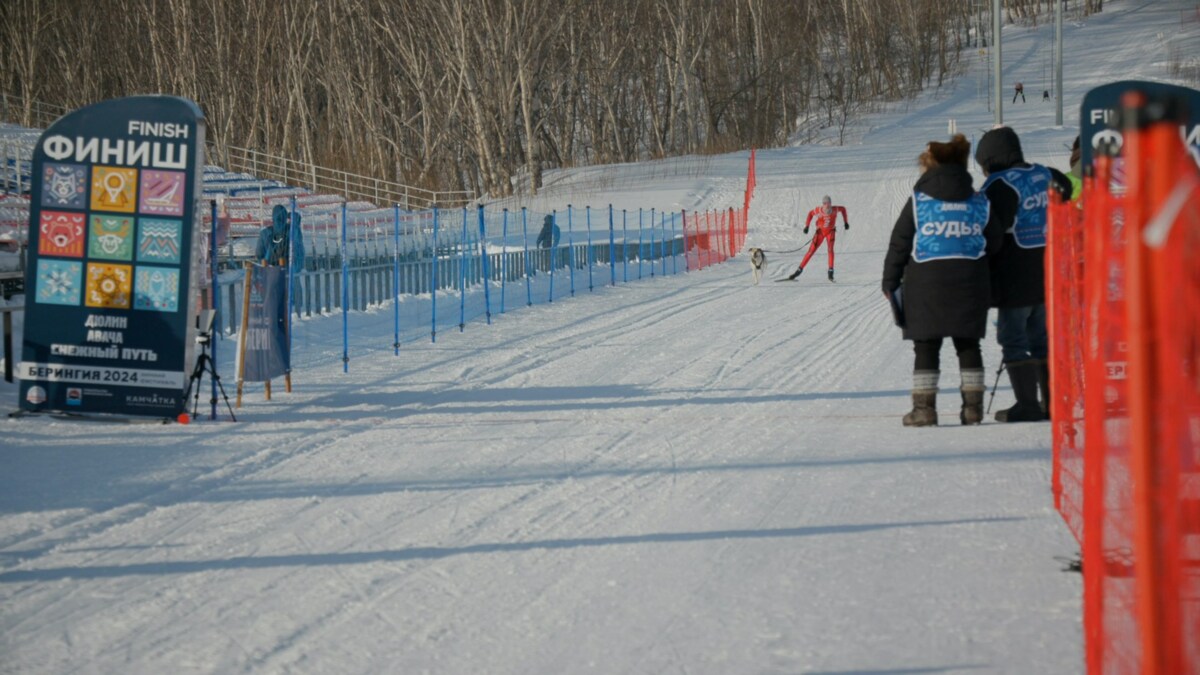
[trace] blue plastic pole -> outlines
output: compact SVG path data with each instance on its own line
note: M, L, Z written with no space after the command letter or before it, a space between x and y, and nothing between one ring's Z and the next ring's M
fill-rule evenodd
M623 283L628 283L628 247L627 224L627 211L622 208L622 223L623 237L622 252L623 274Z
M616 283L615 266L615 235L613 206L610 204L608 209L609 213L609 222L610 242L609 257L611 281L611 285L615 287Z
M554 291L554 276L557 249L557 245L551 236L551 247L549 259L549 295L548 299L549 303L553 303ZM551 216L553 225L557 227L557 210L552 210Z
M219 307L220 289L218 281L218 263L217 259L218 249L217 243L218 219L217 205L215 200L211 200L211 227L209 247L211 274L212 280L210 286L212 303L211 307L215 317L219 315ZM218 387L216 378L211 378L211 403L210 420L216 420ZM216 331L209 337L212 364L215 373L217 366L217 337L221 331ZM288 336L290 351L290 324ZM213 325L219 325L215 321Z
M575 294L575 258L573 242L573 216L572 214L573 208L569 203L567 209L568 221L568 261L570 268L569 274L570 284L570 294L573 298Z
M491 325L490 299L490 283L488 261L486 250L486 233L484 207L481 203L478 207L478 215L480 234L479 251L480 249L482 275L485 299L485 312L487 325Z
M531 281L530 259L528 247L527 226L527 208L522 206L522 212L521 217L522 221L525 274L527 293L527 306L532 306Z
M287 314L286 331L287 357L287 366L285 372L290 375L291 369L292 329L292 322L293 300L295 277L292 253L294 249L292 242L299 233L293 231L297 206L294 194L290 200L291 209L289 213L288 232L289 239L288 252L288 281L286 289ZM216 228L216 223L214 219L214 232Z
M655 260L654 256L655 232L655 209L651 207L650 221L649 219L651 244L650 249L650 272L652 279L655 275Z
M347 244L347 207L344 201L341 210L341 256L342 290L343 340L343 372L348 374L348 312L349 296L348 273Z
M505 314L505 294L507 275L507 263L508 257L507 245L508 209L504 207L503 211L502 232L503 251L501 259L501 292L500 313Z
M462 233L459 245L460 249L460 285L459 289L460 293L460 333L465 331L465 306L466 284L467 254L468 231L467 226L467 206L462 206Z
M588 270L589 292L594 291L593 275L594 255L590 211L590 205L585 208L585 214L587 233L587 256Z
M393 226L393 262L394 320L394 355L399 355L400 344L399 337L400 328L399 287L400 275L399 271L400 261L399 251L400 239L399 231L400 225L400 207L397 203L393 208L394 221Z
M660 215L660 227L663 231L663 237L661 250L662 266L661 274L666 277L667 273L667 254L666 231L666 212L658 214Z
M637 253L638 261L638 280L642 278L643 241L644 226L643 223L643 209L639 207L638 222L639 236Z
M676 248L678 239L677 238L675 213L671 212L671 245L672 267L672 274L676 276L678 272L677 265L677 255Z
M439 211L436 205L433 208L433 257L431 269L431 281L430 285L431 293L431 342L436 343L436 336L437 318L436 303L438 283L439 233Z

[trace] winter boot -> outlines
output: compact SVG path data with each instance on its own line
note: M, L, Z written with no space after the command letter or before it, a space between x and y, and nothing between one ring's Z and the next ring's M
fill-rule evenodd
M833 268L829 268L828 271L828 280L831 282L835 281L834 280L834 272Z
M1050 420L1051 399L1050 398L1050 378L1047 359L1037 359L1037 378L1040 396L1040 406L1046 420Z
M787 277L788 280L795 280L800 276L803 271L803 267L799 267L794 273Z
M964 425L976 425L981 423L983 418L983 401L985 389L983 368L969 368L961 370L961 383L960 390L962 398L962 407L960 413L960 422Z
M1032 359L1006 363L1006 369L1016 397L1016 404L1009 409L1001 410L996 413L995 418L998 422L1030 422L1043 421L1045 417L1038 401L1038 368L1037 361Z
M903 417L903 426L937 426L936 400L940 371L934 370L920 370L914 371L912 393L913 409Z

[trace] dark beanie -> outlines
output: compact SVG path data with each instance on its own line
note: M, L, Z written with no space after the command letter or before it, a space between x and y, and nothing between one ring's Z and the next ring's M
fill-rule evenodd
M1002 127L988 131L982 136L977 144L975 155L976 162L988 173L1004 170L1024 162L1024 158L1019 139L1015 131L1008 127Z

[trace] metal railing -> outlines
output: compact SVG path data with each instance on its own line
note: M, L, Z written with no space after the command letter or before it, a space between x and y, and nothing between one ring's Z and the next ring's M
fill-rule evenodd
M351 201L358 200L368 201L383 206L398 205L409 211L430 209L434 206L445 207L461 206L473 202L474 194L466 191L435 191L316 165L251 149L227 146L227 171L249 173L260 178L280 181L286 184L307 188L313 192L339 194Z
M50 126L56 120L69 112L69 108L20 97L5 93L0 93L0 121L31 128L44 129Z

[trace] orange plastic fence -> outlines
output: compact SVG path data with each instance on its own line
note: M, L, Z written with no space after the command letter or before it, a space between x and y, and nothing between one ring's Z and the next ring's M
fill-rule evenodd
M747 235L749 208L756 182L756 169L755 150L751 149L743 203L740 211L733 208L700 212L682 212L685 254L689 270L699 270L736 256L743 248Z
M1053 190L1048 222L1050 232L1046 254L1048 316L1049 320L1051 377L1057 386L1052 390L1050 404L1054 457L1052 479L1054 502L1075 538L1081 542L1083 533L1084 415L1083 387L1084 355L1083 324L1084 283L1083 210L1078 202L1062 201Z
M1052 482L1055 504L1083 548L1085 661L1089 673L1200 674L1200 172L1180 138L1180 123L1169 118L1147 122L1148 111L1170 110L1170 105L1141 108L1140 98L1126 100L1123 158L1097 157L1093 177L1085 180L1082 211L1070 204L1052 204L1047 262L1050 312L1054 465Z

